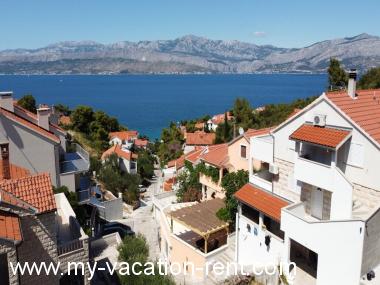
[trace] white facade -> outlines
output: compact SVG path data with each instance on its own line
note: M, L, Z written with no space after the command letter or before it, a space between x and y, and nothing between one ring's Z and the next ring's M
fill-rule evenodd
M237 215L237 241L236 258L239 263L253 262L294 261L303 269L308 268L317 285L349 284L358 285L362 276L380 263L380 252L378 244L367 242L366 233L376 239L380 238L379 233L374 223L367 223L371 219L375 220L379 216L380 196L380 183L379 176L380 148L377 142L368 136L323 94L305 109L276 128L269 136L251 138L251 148L249 164L250 182L256 187L280 196L294 203L281 210L281 229L284 234L283 240L275 239L269 250L263 247L263 229L239 211ZM314 117L317 113L326 116L326 126L347 130L351 135L335 149L329 149L303 142L289 140L290 135L305 123L312 124ZM258 162L266 164L268 169L257 169ZM251 234L246 230L249 223ZM375 284L380 284L378 276ZM301 264L305 256L305 264Z

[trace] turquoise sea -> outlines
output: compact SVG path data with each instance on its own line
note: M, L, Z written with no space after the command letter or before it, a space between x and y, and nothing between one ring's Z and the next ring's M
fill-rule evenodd
M12 90L16 98L28 94L33 94L39 103L55 104L60 103L74 107L81 104L89 105L96 109L101 109L118 118L121 123L153 138L159 137L161 129L168 125L170 121L177 121L199 117L208 114L222 113L231 107L236 97L246 97L253 106L259 106L269 103L289 102L297 98L302 98L321 94L327 85L327 75L262 74L248 74L246 75L117 75L113 76L81 75L35 75L31 76L13 75L6 75L0 76L0 91Z

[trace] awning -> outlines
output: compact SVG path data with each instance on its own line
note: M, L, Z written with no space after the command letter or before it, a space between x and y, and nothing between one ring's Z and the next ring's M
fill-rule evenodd
M336 128L328 127L324 127L316 126L308 124L304 124L291 134L289 138L292 140L310 143L318 145L329 148L336 149L338 148L346 141L351 137L351 131Z
M203 237L204 237L220 230L228 227L228 223L220 220L216 215L217 211L223 207L224 207L224 203L222 199L217 198L196 204L192 206L182 208L178 210L174 211L170 213L171 218L184 225L196 233Z
M266 191L258 188L248 183L235 193L235 198L241 202L256 209L261 212L275 220L280 221L281 217L281 208L289 205L290 203L273 194Z

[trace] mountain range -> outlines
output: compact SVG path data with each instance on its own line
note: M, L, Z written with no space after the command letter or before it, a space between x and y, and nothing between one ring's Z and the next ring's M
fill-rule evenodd
M356 36L318 42L304 48L284 48L267 45L259 45L237 41L213 40L201 37L190 35L171 40L165 40L130 42L126 41L110 44L103 44L91 41L70 42L62 42L36 49L16 49L0 51L0 74L109 74L146 73L321 73L326 72L330 57L338 58L346 68L355 68L360 71L364 71L372 67L380 66L380 37L366 34L361 34Z

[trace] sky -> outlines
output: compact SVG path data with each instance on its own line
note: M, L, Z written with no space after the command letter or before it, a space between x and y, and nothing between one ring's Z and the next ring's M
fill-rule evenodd
M380 25L378 21L378 12L380 8L380 0L364 0L360 1L346 0L207 0L70 0L0 0L1 21L0 30L0 50L19 48L38 48L57 42L71 40L69 41L91 40L106 44L121 41L158 40L172 39L190 34L216 39L237 40L258 44L269 44L281 47L304 47L321 40L352 36L362 33L366 33L380 36Z

